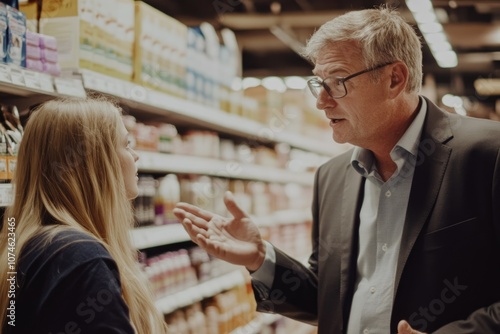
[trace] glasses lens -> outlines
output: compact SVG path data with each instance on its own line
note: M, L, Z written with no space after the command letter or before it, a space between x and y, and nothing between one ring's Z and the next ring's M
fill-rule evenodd
M322 86L321 82L318 78L309 79L307 83L310 90L314 97L318 97L322 88Z
M332 98L340 98L345 96L346 92L345 87L342 81L337 78L333 77L331 78L327 78L324 82L324 84L328 86L329 90L330 90L329 93Z
M345 87L343 83L339 79L335 78L328 78L323 82L318 78L313 78L308 81L308 86L314 97L318 98L321 92L321 90L325 88L328 94L333 98L340 98L346 95Z

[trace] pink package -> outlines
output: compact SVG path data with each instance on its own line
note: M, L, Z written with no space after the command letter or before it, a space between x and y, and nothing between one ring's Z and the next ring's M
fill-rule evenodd
M44 63L43 64L43 72L50 74L54 76L59 76L61 72L59 65L57 63L53 63L48 62Z
M39 43L41 48L46 49L57 50L57 40L55 37L47 35L40 34L40 43Z
M37 60L28 58L27 60L26 58L26 68L29 69L40 72L43 72L43 64L41 60Z
M39 47L40 43L40 34L27 30L26 33L26 41L27 45L29 45Z
M26 55L28 59L37 60L41 60L41 50L38 46L34 46L31 44L27 44L26 51Z
M41 54L41 59L45 62L57 63L58 61L58 53L56 50L40 48Z

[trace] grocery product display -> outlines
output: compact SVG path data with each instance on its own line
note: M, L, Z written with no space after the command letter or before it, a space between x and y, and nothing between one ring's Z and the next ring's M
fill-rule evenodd
M277 333L284 330L299 333L313 333L315 328L276 316L257 314L249 274L243 269L212 258L189 240L187 234L171 212L178 201L190 202L223 215L228 214L221 200L225 191L232 190L237 200L259 225L265 238L304 261L311 247L309 238L311 219L309 209L315 168L329 157L347 149L343 146L325 149L319 142L329 134L320 120L321 115L305 102L304 91L277 92L262 86L240 89L230 88L233 80L240 79L238 55L234 51L234 45L215 42L211 26L189 27L141 2L122 0L106 2L75 0L58 7L56 1L45 0L38 22L36 3L21 4L20 10L5 6L12 14L4 16L7 27L22 24L22 52L17 54L17 64L5 58L0 67L0 89L6 97L0 122L0 203L6 207L11 201L10 179L15 168L16 146L22 138L22 124L32 107L45 100L60 96L82 97L94 92L104 94L119 102L124 112L124 120L132 145L139 155L139 194L134 203L137 227L131 231L131 239L140 253L139 263L157 298L157 306L163 313L172 333ZM10 34L8 40L19 36Z
M58 97L83 97L97 93L109 97L122 108L124 124L130 135L130 143L139 156L137 164L139 194L133 201L136 225L129 233L138 254L138 264L154 292L157 307L164 315L171 334L258 334L316 334L315 327L276 315L257 313L249 272L244 269L216 259L193 243L172 211L178 201L187 202L221 215L229 214L222 201L225 191L231 191L239 204L258 225L263 238L300 261L306 262L311 251L312 216L310 211L315 169L330 158L347 150L351 146L334 143L324 113L317 110L310 94L301 88L277 89L264 84L264 80L246 86L242 77L242 57L233 32L227 28L218 31L208 22L196 26L188 25L142 1L126 0L45 0L41 1L0 1L0 153L0 208L12 203L12 177L16 167L17 146L22 139L23 125L31 109L43 101ZM430 75L425 76L424 90L436 92L437 88ZM452 99L448 107L456 112L464 111L464 106ZM499 101L494 117L499 117ZM478 113L491 112L469 108Z

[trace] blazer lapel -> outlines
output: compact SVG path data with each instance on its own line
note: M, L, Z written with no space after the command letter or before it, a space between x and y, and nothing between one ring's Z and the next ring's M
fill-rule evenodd
M451 148L441 144L451 138L452 134L448 117L444 112L440 110L428 100L426 98L428 107L425 123L420 142L419 149L405 221L398 260L398 264L395 281L395 290L394 299L395 299L400 280L405 264L414 245L427 219L430 215L440 189L451 151Z
M342 205L342 213L340 230L341 232L341 242L342 248L340 256L341 257L340 280L340 286L341 306L346 307L350 307L350 303L346 304L346 299L355 279L352 274L355 273L355 261L357 254L357 240L355 240L359 223L359 217L358 217L360 196L363 192L362 186L363 184L363 177L350 166L347 169L344 187ZM344 313L343 319L345 322L349 309L343 309Z

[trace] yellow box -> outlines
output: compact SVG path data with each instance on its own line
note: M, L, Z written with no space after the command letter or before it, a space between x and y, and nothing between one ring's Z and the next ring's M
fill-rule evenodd
M44 0L40 22L40 32L57 38L59 58L59 63L63 71L76 71L80 69L90 69L108 75L128 80L132 79L133 31L134 0Z
M133 81L139 84L147 86L151 88L162 90L160 82L157 78L157 74L154 68L160 63L160 58L155 49L158 45L157 39L158 31L161 30L161 21L164 20L165 14L145 3L140 1L135 1L135 32L134 55L134 68Z
M7 164L7 179L11 180L13 177L17 164L17 156L6 156Z
M7 156L3 155L1 155L0 158L0 180L9 180L8 173Z
M89 69L93 69L96 63L95 50L94 4L95 0L61 0L44 0L43 2L40 20L40 33L53 36L57 39L59 65L63 71L76 71L82 68Z
M27 29L33 32L38 32L38 18L37 20L38 12L38 3L36 2L29 2L27 3L20 3L19 6L19 10L24 13L26 17L26 21Z

